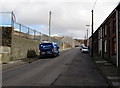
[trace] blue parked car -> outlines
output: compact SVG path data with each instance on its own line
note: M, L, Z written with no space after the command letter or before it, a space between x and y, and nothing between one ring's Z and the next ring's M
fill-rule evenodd
M39 45L40 55L40 57L49 56L54 56L52 57L59 56L59 46L58 48L57 44L53 43L43 43Z

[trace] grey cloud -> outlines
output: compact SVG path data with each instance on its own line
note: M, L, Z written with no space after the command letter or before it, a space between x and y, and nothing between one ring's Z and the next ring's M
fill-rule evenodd
M32 25L41 24L45 26L47 26L40 29L41 30L45 30L42 32L47 32L47 30L43 28L48 28L49 11L52 11L52 33L54 34L63 35L67 35L67 36L72 34L74 37L79 38L84 38L85 34L86 36L86 32L85 30L89 28L85 26L87 25L85 24L90 24L91 16L91 10L93 6L95 0L90 0L92 1L86 0L65 0L61 0L63 1L57 0L38 0L33 1L33 0L30 1L26 0L28 1L6 2L8 3L4 2L2 4L6 3L8 5L6 6L2 6L2 10L5 11L14 11L15 14L17 18L17 22L21 23L25 25ZM116 0L116 2L114 2L106 0L102 1L98 1L94 10L95 10L94 16L95 14L94 20L95 18L94 28L96 29L103 21L115 7L119 0ZM13 0L11 1L15 1L17 0ZM4 0L7 1L9 0Z

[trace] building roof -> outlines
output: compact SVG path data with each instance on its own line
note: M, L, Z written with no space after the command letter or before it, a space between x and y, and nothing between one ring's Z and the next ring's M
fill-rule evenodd
M103 22L97 29L94 33L107 21L116 11L117 10L119 10L120 12L120 2L117 6L109 15ZM92 36L88 37L91 38L91 37Z

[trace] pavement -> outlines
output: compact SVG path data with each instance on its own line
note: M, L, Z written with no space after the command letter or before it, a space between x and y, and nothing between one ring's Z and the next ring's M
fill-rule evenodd
M120 88L120 66L119 68L112 64L111 62L107 61L100 57L99 57L96 56L92 58L93 62L97 65L96 66L99 70L106 80L108 80L109 84L113 87L119 87Z
M2 71L12 68L25 64L27 62L25 62L21 60L16 60L18 61L12 61L5 64L2 64Z

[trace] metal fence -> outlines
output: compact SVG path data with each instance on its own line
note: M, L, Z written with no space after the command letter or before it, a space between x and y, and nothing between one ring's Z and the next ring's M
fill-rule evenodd
M41 41L41 35L42 33L32 29L28 27L18 23L14 23L14 35L25 38L29 39L33 39L36 40Z
M0 19L1 21L0 26L9 27L7 26L15 28L14 29L13 35L14 34L16 36L28 39L32 39L43 42L46 41L50 42L54 42L58 44L58 45L62 45L62 42L60 40L54 39L50 37L47 35L35 30L21 24L16 22L16 18L13 12L0 12Z

